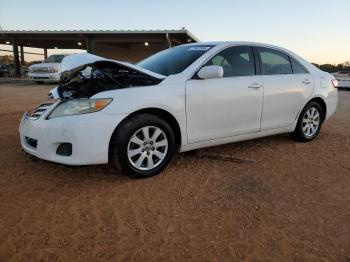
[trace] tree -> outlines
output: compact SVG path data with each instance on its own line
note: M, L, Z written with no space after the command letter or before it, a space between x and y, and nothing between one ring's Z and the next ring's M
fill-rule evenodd
M323 71L331 73L338 72L350 73L350 61L340 64L321 64L311 63Z

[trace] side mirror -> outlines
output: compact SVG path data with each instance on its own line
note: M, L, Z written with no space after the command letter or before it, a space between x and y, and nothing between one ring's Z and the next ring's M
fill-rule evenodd
M202 67L198 72L197 75L200 79L209 79L222 78L224 74L223 68L222 66L212 65Z

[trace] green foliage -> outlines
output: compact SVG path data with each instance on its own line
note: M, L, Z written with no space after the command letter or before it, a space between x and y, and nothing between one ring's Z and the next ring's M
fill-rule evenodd
M336 65L334 64L321 64L321 65L313 63L313 65L314 65L323 71L329 72L330 73L339 72L346 73L350 73L350 62L344 62L346 63Z

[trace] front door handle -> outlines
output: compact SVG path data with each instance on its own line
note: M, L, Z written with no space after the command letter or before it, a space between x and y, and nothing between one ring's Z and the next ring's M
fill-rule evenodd
M248 88L252 88L257 89L262 87L262 85L258 83L254 83L250 85L249 84Z
M301 82L303 83L308 85L308 84L312 83L312 81L308 79L305 79Z

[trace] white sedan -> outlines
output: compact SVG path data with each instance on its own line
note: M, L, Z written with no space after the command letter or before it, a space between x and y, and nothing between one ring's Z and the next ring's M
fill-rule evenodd
M106 59L89 54L79 54L66 57L63 62L63 73L60 85L49 94L56 98L55 102L42 104L31 113L25 113L21 121L19 130L22 148L27 152L39 158L68 165L111 164L122 169L126 174L137 177L148 177L159 173L167 166L175 151L185 151L282 133L290 133L296 140L306 142L313 140L319 134L322 123L335 112L338 100L337 82L333 76L320 70L297 55L283 48L270 45L246 42L210 42L183 45L160 52L142 61L136 65Z

